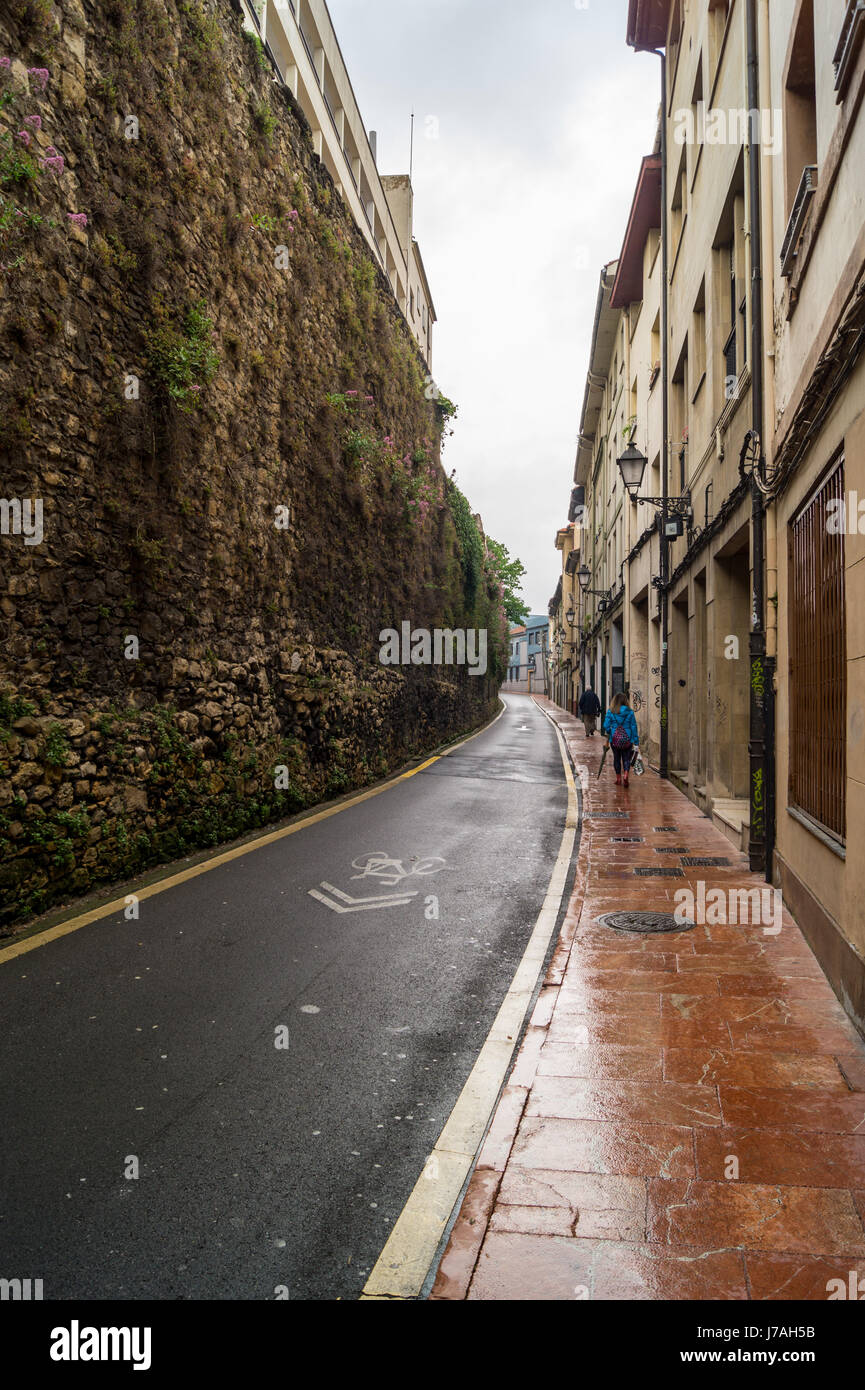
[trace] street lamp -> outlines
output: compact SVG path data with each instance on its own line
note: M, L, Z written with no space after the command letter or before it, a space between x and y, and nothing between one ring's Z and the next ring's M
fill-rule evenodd
M576 614L574 608L571 606L566 615L566 620L570 628L573 627L576 620Z
M639 505L649 505L660 509L662 532L665 540L671 540L683 535L683 522L693 520L692 498L689 491L677 498L642 497L638 495L643 481L648 460L632 442L617 462L624 485L633 503Z
M668 778L668 746L667 713L669 678L668 625L669 555L668 544L683 535L685 523L693 524L693 511L690 492L686 492L680 497L669 498L666 494L666 465L663 471L664 495L660 498L639 496L648 460L632 441L617 462L625 487L634 505L648 505L657 508L655 522L660 534L660 558L661 572L657 586L660 595L661 639L661 696L660 773L662 778ZM664 435L666 441L667 427L667 400L664 396ZM666 239L664 250L666 262Z
M632 442L625 452L617 461L625 487L632 499L636 501L643 479L648 460Z
M578 572L578 577L581 590L585 594L598 597L603 601L598 606L600 611L605 611L605 606L608 606L612 595L612 590L601 591L590 588L591 578L592 576L591 571L587 565L583 565Z

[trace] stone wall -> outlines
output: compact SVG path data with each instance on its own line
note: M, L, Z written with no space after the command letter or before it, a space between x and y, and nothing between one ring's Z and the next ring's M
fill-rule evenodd
M0 97L0 499L42 503L42 537L8 506L0 539L0 923L8 927L91 888L237 834L368 782L491 715L502 670L504 624L498 588L464 499L446 479L439 454L450 406L433 400L423 364L388 286L313 150L303 116L266 66L227 0L9 0L0 17ZM380 631L407 620L419 627L486 627L493 645L487 677L471 677L465 668L383 667L378 660Z

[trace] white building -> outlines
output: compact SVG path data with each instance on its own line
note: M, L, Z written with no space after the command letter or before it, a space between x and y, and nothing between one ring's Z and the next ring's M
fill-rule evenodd
M244 28L261 38L284 83L289 87L311 127L314 151L326 168L384 272L429 368L432 360L432 329L436 315L418 245L412 234L413 195L408 175L381 177L378 170L375 133L366 131L325 0L238 0L244 15Z

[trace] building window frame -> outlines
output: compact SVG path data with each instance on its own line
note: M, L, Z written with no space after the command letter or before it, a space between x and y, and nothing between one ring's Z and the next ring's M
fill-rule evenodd
M805 501L792 516L788 526L788 620L789 728L788 809L800 822L804 816L842 848L847 840L846 750L847 746L847 630L845 527L830 534L827 524L829 503L845 501L845 449L842 445Z

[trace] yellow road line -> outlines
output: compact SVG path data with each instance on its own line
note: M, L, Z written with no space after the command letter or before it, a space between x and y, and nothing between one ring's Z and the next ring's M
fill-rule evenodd
M120 898L116 898L86 913L77 915L42 931L37 932L0 950L0 965L102 919L123 911L129 897L135 895L139 903L263 847L277 842L311 825L316 824L381 794L422 771L492 728L505 713L503 708L490 723L439 755L433 756L419 766L357 796L314 814L288 827L269 833L242 846L221 853L198 864Z
M136 891L134 895L139 901L143 901L268 845L272 844L383 793L427 768L454 749L431 758L423 764L390 780L379 787L368 790L346 801L314 814L295 824L261 837L247 844L225 852ZM0 950L0 964L20 956L104 918L123 911L129 895L112 900L91 911L72 918Z
M578 824L576 791L564 739L553 720L569 793L565 828L544 902L523 957L471 1073L400 1216L361 1294L361 1300L414 1299L418 1298L447 1225L480 1146L512 1060L516 1043L532 999L556 923L566 885Z

